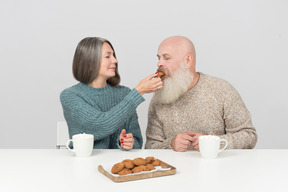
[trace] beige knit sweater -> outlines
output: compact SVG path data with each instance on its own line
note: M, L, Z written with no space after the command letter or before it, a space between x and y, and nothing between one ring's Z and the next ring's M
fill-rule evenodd
M227 140L229 144L228 143L227 149L251 149L256 145L257 139L256 131L252 123L250 114L237 91L225 80L200 73L200 78L197 84L190 90L185 93L176 101L170 104L158 104L153 97L149 106L148 119L148 123L146 133L147 138L145 148L152 149L164 149L171 148L170 144L172 139L178 134L186 132L188 130L195 132L204 134L217 135Z

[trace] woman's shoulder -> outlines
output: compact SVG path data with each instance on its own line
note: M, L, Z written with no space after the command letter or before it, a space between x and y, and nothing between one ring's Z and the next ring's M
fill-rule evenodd
M66 100L70 100L71 98L75 98L75 96L78 97L78 96L83 94L81 90L81 83L77 83L79 84L76 84L70 87L64 89L60 94L60 100L62 101Z
M79 92L79 88L81 85L81 83L77 83L79 84L76 84L67 88L66 88L62 91L60 95L69 93L73 93L74 91L74 93Z

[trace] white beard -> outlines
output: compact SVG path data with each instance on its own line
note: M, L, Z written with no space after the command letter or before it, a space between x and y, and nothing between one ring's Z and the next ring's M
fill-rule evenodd
M163 88L154 93L154 98L155 102L159 103L166 104L176 101L179 97L187 91L190 85L191 85L194 78L192 74L183 63L181 63L180 68L173 74L167 79L164 80L163 84Z

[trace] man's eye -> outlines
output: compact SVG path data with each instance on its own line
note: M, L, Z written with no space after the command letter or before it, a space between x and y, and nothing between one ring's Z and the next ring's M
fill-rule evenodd
M110 58L110 56L106 56L105 58Z
M165 58L165 60L169 60L171 58Z

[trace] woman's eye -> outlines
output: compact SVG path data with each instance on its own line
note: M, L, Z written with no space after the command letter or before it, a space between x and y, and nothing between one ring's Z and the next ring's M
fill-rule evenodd
M110 58L110 56L106 56L105 58Z

